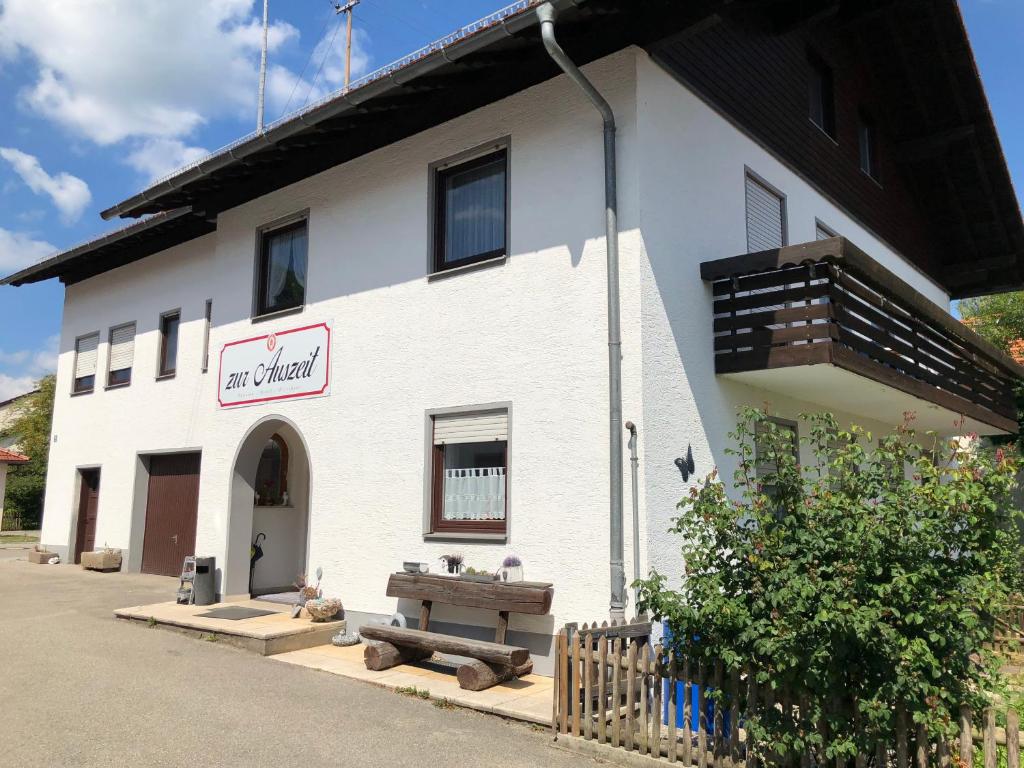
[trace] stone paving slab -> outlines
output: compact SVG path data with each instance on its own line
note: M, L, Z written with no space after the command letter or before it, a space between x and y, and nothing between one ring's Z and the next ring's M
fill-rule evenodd
M533 674L483 691L467 691L460 688L454 672L449 673L414 665L403 665L382 671L367 670L363 661L363 644L341 648L327 644L275 655L271 659L285 663L321 670L332 674L363 681L391 689L415 687L419 691L427 691L430 698L514 719L550 726L552 709L553 679Z
M230 605L273 611L273 614L238 620L212 618L197 615L227 604L217 603L208 606L182 605L172 601L124 608L113 611L116 618L150 622L187 631L208 633L234 640L240 645L265 655L292 651L322 644L346 626L344 620L329 622L313 622L306 614L297 619L290 618L291 606L248 600L230 603Z

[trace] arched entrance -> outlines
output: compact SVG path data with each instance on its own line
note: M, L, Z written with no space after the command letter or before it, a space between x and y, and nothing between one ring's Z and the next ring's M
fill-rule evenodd
M269 416L256 423L243 439L235 458L232 474L227 536L228 548L225 567L222 574L221 595L227 598L290 591L295 578L307 570L310 498L310 463L305 441L293 423L281 416ZM255 564L250 585L250 545L261 532L262 558Z

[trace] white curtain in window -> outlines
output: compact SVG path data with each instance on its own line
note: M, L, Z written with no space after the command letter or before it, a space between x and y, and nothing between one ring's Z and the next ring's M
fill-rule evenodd
M76 352L75 379L95 375L97 367L97 353L99 338L99 333L83 337L78 339L76 343Z
M445 260L452 262L505 248L505 159L503 155L487 165L452 174L448 180L445 209Z
M131 368L133 363L135 331L135 324L131 323L111 330L110 338L109 371L117 371Z
M277 304L286 286L289 274L293 275L295 280L304 292L306 285L307 263L307 235L305 226L284 232L268 234L268 267L266 303L269 308Z
M446 469L444 473L444 496L443 519L448 520L505 520L505 469L501 467Z
M305 227L292 232L290 239L290 260L292 269L296 280L304 291L306 287L307 261L307 231Z

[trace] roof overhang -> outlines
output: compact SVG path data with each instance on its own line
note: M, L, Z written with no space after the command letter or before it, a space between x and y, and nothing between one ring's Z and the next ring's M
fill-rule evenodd
M21 285L58 277L66 284L71 284L183 243L214 231L217 225L205 217L192 211L190 206L159 213L50 257L0 280L0 285Z
M48 259L1 282L18 285L55 276L72 283L214 230L217 214L418 133L557 76L560 72L544 51L534 10L540 0L521 1L353 83L352 87L269 126L264 132L246 137L103 212L103 218L165 215L142 232L131 228ZM670 0L551 0L558 10L559 38L568 54L582 65L634 44L653 50L661 40L700 29L696 25L718 15L741 14L776 25L809 24L838 13L850 27L884 22L889 39L879 65L896 69L892 50L907 45L938 45L942 55L912 58L922 69L914 92L928 96L927 82L943 76L960 95L957 124L970 126L958 132L928 117L935 111L930 103L915 105L901 134L920 137L908 150L908 163L919 182L915 187L941 235L942 259L920 267L956 297L1016 289L1024 285L1024 225L955 0ZM893 88L903 88L917 70L904 66ZM947 181L950 163L955 163L960 189ZM920 26L906 30L906 14L920 16ZM955 221L964 223L956 232L949 229ZM204 214L180 214L187 208ZM966 155L963 141L972 142Z

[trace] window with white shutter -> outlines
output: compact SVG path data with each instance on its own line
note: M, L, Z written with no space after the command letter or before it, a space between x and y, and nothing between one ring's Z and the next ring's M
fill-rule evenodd
M110 329L108 376L107 386L126 385L130 383L134 353L135 333L136 328L135 322L115 327Z
M819 220L816 220L816 240L820 241L821 240L830 239L838 236L834 230Z
M504 410L487 411L433 416L432 477L432 500L431 519L433 532L506 532L506 496L508 469L507 455L508 437L508 413Z
M90 392L94 389L97 366L97 355L99 340L99 333L97 332L77 338L75 345L75 362L73 392L78 393Z
M746 191L747 244L749 253L779 248L785 246L784 201L783 196L749 173L746 177Z

